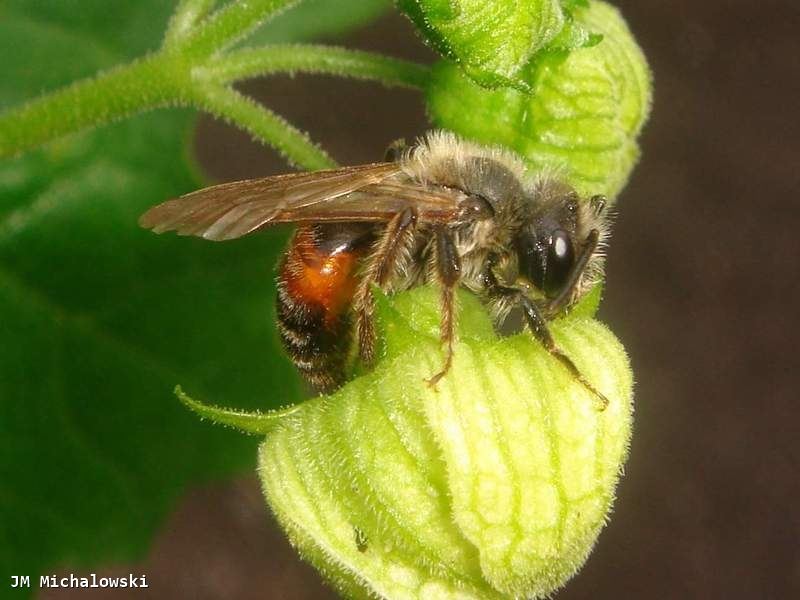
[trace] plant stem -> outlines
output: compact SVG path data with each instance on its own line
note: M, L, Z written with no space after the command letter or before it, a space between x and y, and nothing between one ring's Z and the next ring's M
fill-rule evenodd
M194 101L202 109L247 131L257 139L275 148L293 165L309 170L316 170L336 167L337 163L309 139L307 135L294 127L280 116L249 98L228 87L215 85L198 86Z
M187 37L181 45L191 56L200 57L220 52L241 39L262 24L268 17L273 18L285 9L298 2L298 0L250 0L246 2L233 2L221 8L205 21L197 30Z
M371 53L313 45L278 45L234 51L227 55L209 57L248 33L265 19L292 4L295 0L253 0L229 3L198 24L215 5L215 0L184 0L170 23L163 50L117 67L0 113L0 158L12 156L65 135L160 107L190 105L208 112L249 132L257 139L277 149L293 164L304 169L332 168L337 164L304 134L279 116L229 87L232 82L244 78L280 72L324 73L379 81L385 85L423 89L427 84L430 70L424 66Z
M85 79L0 114L0 158L11 156L72 132L120 119L138 112L164 106L182 104L183 90L187 88L186 71L176 66L170 55L161 53L146 57L101 73L93 78Z
M177 43L187 35L197 23L213 9L216 4L217 0L182 0L171 18L166 32L164 38L164 46L167 47Z
M233 81L281 72L298 72L320 74L329 74L377 81L389 87L403 87L423 89L428 81L431 70L426 66L369 52L357 51L337 47L303 44L288 44L238 50L214 59L197 74L215 83L224 84Z

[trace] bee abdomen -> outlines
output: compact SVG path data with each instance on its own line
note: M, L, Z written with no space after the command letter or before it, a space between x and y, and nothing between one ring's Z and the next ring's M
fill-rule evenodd
M300 373L319 392L325 393L336 389L343 381L351 338L351 328L349 316L345 313L333 322L325 312L299 298L293 297L287 287L279 284L277 303L278 329L285 350Z
M354 243L359 239L348 231L317 226L298 229L281 263L278 278L277 313L279 333L285 350L301 374L321 393L330 392L343 383L346 374L349 351L352 341L352 322L350 308L357 281L357 263L367 248ZM351 236L353 244L343 243L348 241Z

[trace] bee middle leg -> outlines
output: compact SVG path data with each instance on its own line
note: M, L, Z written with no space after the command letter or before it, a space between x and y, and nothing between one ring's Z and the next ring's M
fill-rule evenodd
M445 361L441 371L425 381L431 386L435 386L447 373L452 365L453 345L455 334L455 291L461 277L461 264L456 245L451 231L444 226L439 226L435 233L435 265L437 278L442 290L441 305L440 338L446 349Z
M558 348L547 326L547 322L539 306L521 290L515 288L502 286L489 268L484 275L484 281L489 297L496 301L500 300L521 308L528 327L536 339L540 341L547 352L561 363L577 381L597 398L599 411L605 410L609 402L607 398L592 385L583 375L571 359Z
M376 285L383 289L395 274L398 266L413 239L419 215L414 207L408 207L397 214L387 225L377 242L372 255L369 259L363 276L360 280L353 299L353 307L356 317L356 330L359 354L364 363L369 364L374 360L375 346L374 303L371 286Z

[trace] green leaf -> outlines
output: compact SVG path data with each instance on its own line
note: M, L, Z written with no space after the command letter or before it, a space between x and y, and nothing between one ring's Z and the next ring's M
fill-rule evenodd
M15 31L35 30L39 32L39 37L24 39L13 54L2 54L7 57L13 56L21 62L17 66L3 64L4 69L31 66L30 59L42 61L48 57L57 59L57 62L42 62L43 67L49 64L50 68L28 72L34 78L53 78L65 83L76 77L70 73L65 74L64 69L80 69L86 74L92 74L92 65L79 60L85 53L96 52L112 62L122 57L131 58L156 49L160 42L168 19L174 8L176 2L148 0L133 2L113 2L113 10L107 0L5 0L0 7L0 22L6 34L14 35ZM52 53L56 45L60 45L66 40L73 40L75 55L61 55ZM4 80L3 87L10 86L10 82Z
M227 405L263 409L288 404L300 397L301 387L281 352L274 328L274 261L286 237L279 231L224 245L172 236L159 237L137 227L137 217L150 205L198 187L202 181L187 154L195 118L187 111L163 111L64 139L18 158L0 163L0 576L41 573L63 562L85 566L140 557L157 526L189 483L246 469L254 460L254 442L234 432L206 426L176 401L171 391L178 382L195 394L223 399ZM0 55L15 58L0 62L0 108L127 59L157 44L171 8L159 0L133 2L110 11L107 2L53 2L6 2L0 10Z
M306 41L341 36L349 31L366 25L388 10L390 6L390 0L305 0L270 21L250 38L248 38L247 45L256 45L262 43L276 43Z
M576 8L574 19L587 30L601 34L603 39L593 46L565 52L545 52L526 67L524 76L531 90L530 94L512 88L484 89L465 76L457 65L444 61L434 67L428 92L428 108L431 118L436 125L483 143L504 146L517 151L535 171L551 170L563 174L582 195L606 194L612 202L625 184L639 156L637 137L649 114L652 90L649 70L645 58L623 19L615 8L603 2L591 2L588 8Z

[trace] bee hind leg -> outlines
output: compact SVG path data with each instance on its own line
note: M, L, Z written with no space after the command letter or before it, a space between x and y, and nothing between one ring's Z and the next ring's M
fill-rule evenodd
M353 307L356 318L356 337L358 341L358 350L361 360L368 365L373 362L375 351L374 302L372 291L373 284L384 289L395 274L413 238L419 216L415 208L408 207L394 216L378 239L354 294Z
M442 370L425 380L432 388L447 374L452 365L453 351L453 345L455 334L455 290L459 283L461 275L461 263L452 234L445 226L441 226L436 229L435 246L435 253L436 273L442 291L441 302L440 338L445 347L445 361Z

